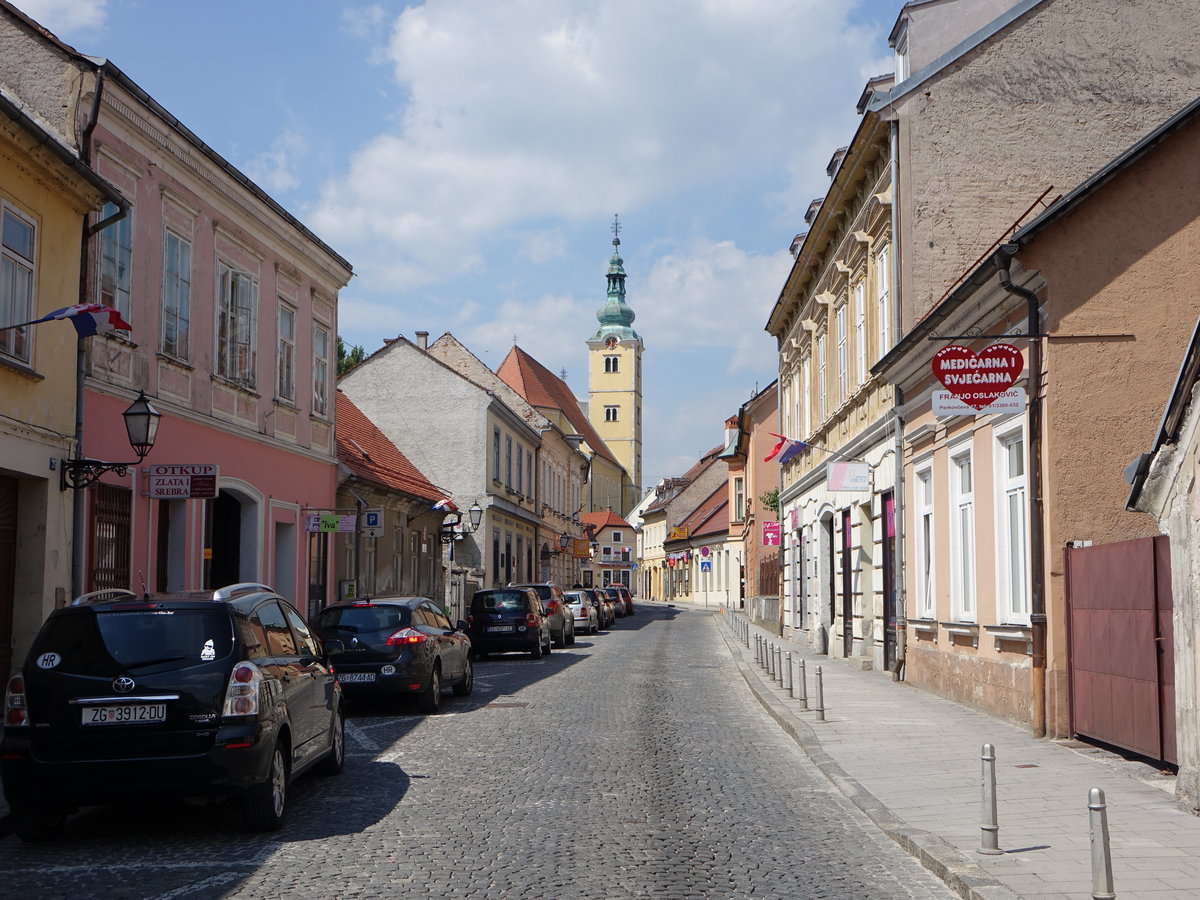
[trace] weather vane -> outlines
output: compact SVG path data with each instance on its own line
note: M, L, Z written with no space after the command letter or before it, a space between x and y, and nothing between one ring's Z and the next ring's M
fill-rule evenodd
M612 230L614 234L613 245L618 247L620 244L619 235L621 228L619 221L619 215L614 213L614 221L612 226Z

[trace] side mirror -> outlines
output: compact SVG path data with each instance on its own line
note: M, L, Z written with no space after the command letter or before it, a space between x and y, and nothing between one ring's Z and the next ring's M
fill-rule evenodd
M323 652L326 657L343 653L345 652L345 646L341 640L330 640L323 643Z
M469 624L465 620L459 619L456 624L456 629L459 631L465 632L469 630Z

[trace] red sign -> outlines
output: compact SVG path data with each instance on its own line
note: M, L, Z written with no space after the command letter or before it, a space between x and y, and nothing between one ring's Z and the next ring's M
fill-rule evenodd
M1024 362L1020 350L1013 345L1002 343L991 345L977 354L968 347L953 345L940 349L933 359L932 371L945 388L974 409L981 410L990 405L1009 389L1023 370Z
M781 546L781 530L779 521L767 521L762 523L762 542L764 546Z

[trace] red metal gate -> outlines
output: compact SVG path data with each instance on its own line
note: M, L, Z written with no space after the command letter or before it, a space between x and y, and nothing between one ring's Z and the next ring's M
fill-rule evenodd
M1067 628L1072 732L1158 760L1177 763L1169 538L1156 537L1104 545L1066 549Z

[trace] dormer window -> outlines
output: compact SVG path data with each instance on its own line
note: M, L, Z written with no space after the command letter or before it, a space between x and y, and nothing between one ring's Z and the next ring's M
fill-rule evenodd
M894 42L895 60L895 77L898 84L909 77L909 45L907 33L907 21L902 27Z

